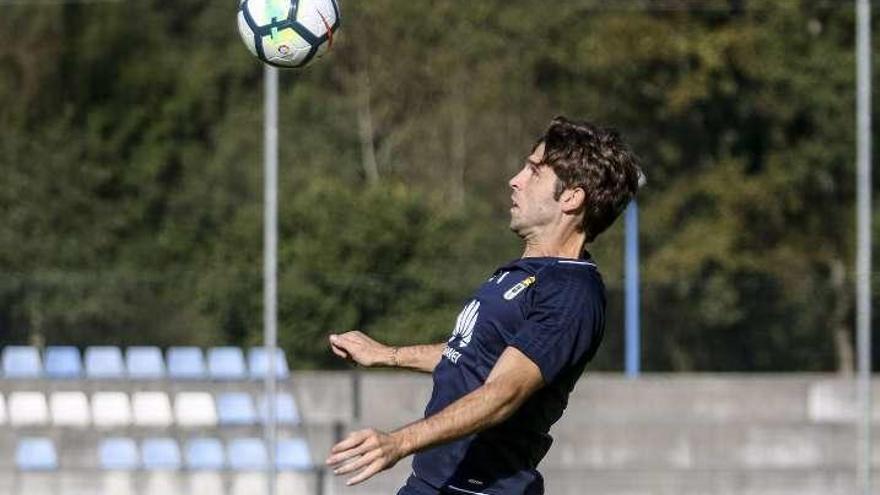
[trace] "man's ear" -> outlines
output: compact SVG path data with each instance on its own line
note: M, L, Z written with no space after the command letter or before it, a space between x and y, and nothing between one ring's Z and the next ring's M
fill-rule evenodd
M572 189L565 189L560 199L561 206L564 213L572 214L577 213L585 206L586 196L584 189L580 187L577 187Z

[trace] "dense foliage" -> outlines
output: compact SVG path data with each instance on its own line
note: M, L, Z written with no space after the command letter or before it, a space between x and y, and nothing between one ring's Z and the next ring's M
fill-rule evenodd
M394 343L438 341L446 337L461 303L495 266L519 254L518 240L506 230L508 180L540 131L555 113L587 118L619 128L643 159L650 183L641 196L644 364L648 370L848 370L852 364L853 289L854 117L853 6L848 2L769 0L667 3L661 8L628 8L645 2L560 2L551 8L536 0L458 3L423 0L345 1L342 28L331 56L305 71L282 73L281 138L280 339L298 368L334 365L323 340L329 331L360 328ZM234 26L235 2L130 0L119 3L0 4L0 343L253 344L261 340L262 208L262 69L243 47ZM610 294L608 338L594 369L620 369L622 358L621 221L592 248L603 269Z

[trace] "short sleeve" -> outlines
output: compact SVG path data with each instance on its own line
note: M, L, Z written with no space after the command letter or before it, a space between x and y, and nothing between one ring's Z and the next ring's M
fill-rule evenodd
M537 274L532 302L526 313L526 319L520 327L510 345L521 351L538 366L546 383L551 383L565 370L591 359L603 334L605 305L604 290L598 275L583 267L562 267L557 265L545 269Z

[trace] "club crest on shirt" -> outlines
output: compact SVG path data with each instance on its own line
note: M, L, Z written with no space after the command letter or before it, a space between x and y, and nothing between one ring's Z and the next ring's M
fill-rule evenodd
M536 279L535 276L530 276L515 285L505 292L503 296L505 300L511 300L518 296L518 295L535 282Z

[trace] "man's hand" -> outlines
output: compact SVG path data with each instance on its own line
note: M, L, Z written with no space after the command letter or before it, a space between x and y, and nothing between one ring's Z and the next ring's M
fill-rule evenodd
M365 481L378 473L394 466L405 455L397 436L372 429L367 429L351 433L348 437L334 446L331 450L331 456L326 460L326 464L334 468L334 474L341 475L360 470L357 474L345 483L350 486Z
M366 367L375 366L395 366L395 349L378 342L359 331L351 331L339 335L335 334L329 335L329 341L332 351L339 356Z

